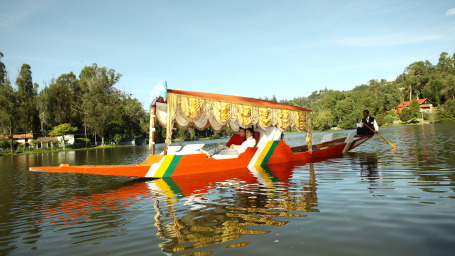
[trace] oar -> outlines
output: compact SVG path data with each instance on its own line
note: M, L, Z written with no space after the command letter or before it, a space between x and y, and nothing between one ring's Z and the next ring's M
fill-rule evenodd
M362 121L360 121L364 124L363 125L367 127L372 131L383 139L390 145L394 148L397 148L397 146L396 146L391 142L378 133L377 131L373 129L369 126L367 125Z

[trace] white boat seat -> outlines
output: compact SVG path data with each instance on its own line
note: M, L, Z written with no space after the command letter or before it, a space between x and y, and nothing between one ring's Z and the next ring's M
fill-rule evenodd
M167 154L174 154L179 151L182 147L183 146L169 146L167 150Z
M236 158L240 155L222 155L216 154L218 155L213 155L212 158L217 159L231 159Z
M320 143L321 143L321 144L332 140L333 136L333 133L329 133L331 134L325 134L322 139Z
M167 154L169 155L172 154L176 154L176 152L178 152L181 148L183 146L169 146L167 150ZM163 151L158 155L163 155L164 153L164 151Z
M179 151L174 154L179 155L185 155L196 154L200 154L200 149L202 149L205 144L187 144Z

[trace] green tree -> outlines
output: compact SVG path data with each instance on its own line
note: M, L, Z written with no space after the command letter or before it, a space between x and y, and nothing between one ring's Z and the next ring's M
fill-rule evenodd
M55 126L49 134L52 136L62 136L63 143L64 149L67 142L67 138L65 136L69 134L71 134L77 131L78 129L77 127L73 127L69 124L67 123L63 123L65 124L62 124Z
M34 130L38 130L39 125L39 121L38 112L36 105L36 100L38 85L32 83L32 74L30 65L26 64L23 64L20 71L19 75L16 80L16 84L18 88L17 93L17 99L19 102L18 114L19 124L19 128L21 128L24 133L31 132Z
M83 68L79 76L81 85L82 95L80 110L82 114L84 125L96 134L97 134L102 138L101 145L105 144L106 129L113 112L115 108L120 102L116 96L117 91L113 86L119 81L121 74L115 72L115 70L104 67L98 67L95 63L92 66Z
M442 52L440 55L438 64L436 66L438 70L444 74L455 74L455 52L451 59L447 52Z
M9 84L6 70L6 66L5 65L1 60L4 56L2 52L0 52L0 86L2 86L8 84Z
M118 146L118 144L123 138L124 137L120 134L115 134L113 138L113 140L116 146L117 144Z
M437 79L436 80L432 80L424 86L422 93L423 98L427 98L431 100L435 105L440 105L441 103L441 99L440 94L441 96L441 91L443 88L443 83L441 80Z
M384 117L384 124L393 124L393 122L395 118L396 115L395 114L393 111L389 111L389 113L388 111Z
M420 106L417 100L415 100L415 99L411 101L409 109L410 109L410 116L413 122L415 122L418 120L416 119L420 117Z
M7 134L10 139L10 144L11 152L13 152L13 135L16 133L18 116L18 111L19 103L17 99L17 92L9 83L4 85L0 86L0 129L3 134Z
M447 102L446 101L455 99L455 75L450 75L448 76L447 76L443 84L443 87L441 91L441 94L443 102Z
M60 75L57 79L53 79L49 86L47 86L41 90L37 98L37 106L39 113L42 134L45 134L47 129L61 123L70 123L78 127L82 128L82 120L79 107L82 103L77 100L79 99L78 94L80 93L79 82L75 75L72 73Z
M319 111L317 114L317 116L315 116L313 122L316 129L327 130L333 127L333 122L334 118L330 110L324 110L323 111Z
M400 120L400 121L404 122L404 123L409 121L411 118L411 110L408 108L403 108L402 111L399 116Z
M428 76L427 78L428 71L428 67L431 67L431 63L427 61L417 61L408 66L405 70L405 74L406 73L408 77L408 81L410 100L412 99L412 95L415 95L420 98L421 96L422 90L425 85L428 81Z

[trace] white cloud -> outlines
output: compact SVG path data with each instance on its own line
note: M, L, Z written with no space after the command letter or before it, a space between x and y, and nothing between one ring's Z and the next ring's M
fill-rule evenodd
M451 8L453 9L449 9L446 13L446 17L447 16L455 15L455 8Z

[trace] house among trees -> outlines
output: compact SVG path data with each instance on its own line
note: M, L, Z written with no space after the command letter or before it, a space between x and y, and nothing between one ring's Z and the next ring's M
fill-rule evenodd
M426 99L418 99L417 101L420 107L420 112L423 113L431 113L433 109L433 104L429 99L425 98ZM411 101L404 101L406 102L401 102L397 107L397 113L402 113L403 108L409 108L411 103Z
M29 133L25 134L14 134L13 136L13 140L16 141L21 144L31 144L31 143L34 138L32 133ZM0 135L0 140L10 140L10 137L6 135Z

